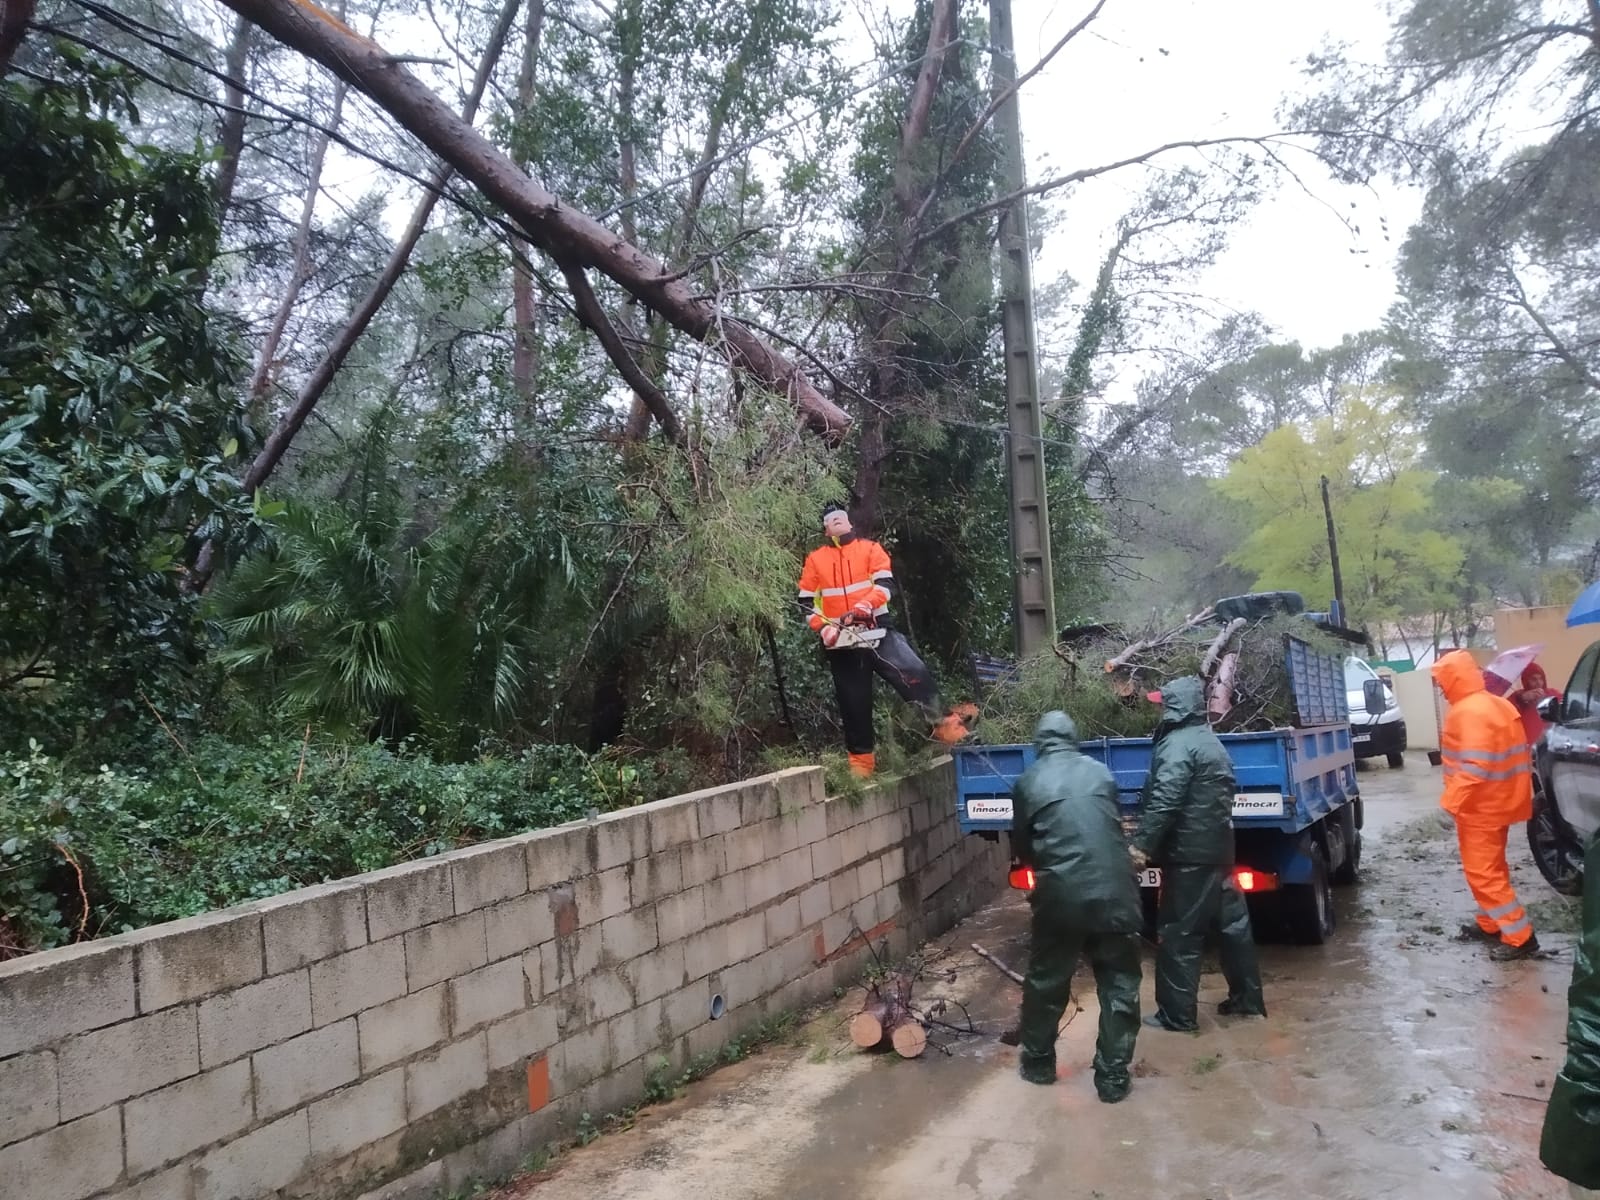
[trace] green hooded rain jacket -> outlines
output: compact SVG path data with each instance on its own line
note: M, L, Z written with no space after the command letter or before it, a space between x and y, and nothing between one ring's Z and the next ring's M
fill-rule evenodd
M1116 783L1108 770L1079 751L1076 727L1066 713L1053 712L1041 719L1034 738L1039 757L1014 786L1013 848L1020 860L1036 870L1034 905L1048 909L1052 918L1062 925L1088 933L1137 933L1142 922L1138 890L1120 821Z
M1155 735L1151 769L1143 794L1141 823L1133 844L1156 865L1233 866L1235 858L1231 812L1237 783L1227 751L1207 723L1203 683L1193 676L1176 679L1162 688L1163 717Z

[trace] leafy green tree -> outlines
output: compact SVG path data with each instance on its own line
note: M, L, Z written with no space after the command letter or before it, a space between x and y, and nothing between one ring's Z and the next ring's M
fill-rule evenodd
M1517 487L1516 499L1491 516L1494 528L1521 564L1498 581L1507 594L1532 604L1548 600L1542 580L1561 556L1577 551L1569 536L1578 518L1600 495L1600 349L1588 331L1589 315L1600 298L1600 256L1594 251L1599 230L1588 158L1582 167L1561 155L1534 174L1527 160L1470 187L1448 178L1434 186L1422 218L1406 239L1401 262L1402 301L1392 315L1404 353L1397 375L1417 412L1426 419L1432 462L1459 479L1509 482Z
M1288 423L1239 455L1217 487L1221 494L1246 508L1253 530L1228 560L1255 573L1257 588L1298 590L1310 597L1332 597L1333 580L1320 483L1327 476L1347 601L1354 621L1375 625L1428 607L1433 593L1456 578L1464 556L1461 543L1438 530L1431 496L1436 476L1421 468L1419 441L1387 394L1348 397L1336 413L1316 420L1307 429Z
M1600 6L1563 0L1455 4L1445 0L1410 0L1396 7L1386 61L1372 65L1335 48L1309 60L1317 92L1296 106L1295 124L1321 131L1324 152L1357 179L1383 174L1422 186L1427 196L1421 217L1405 238L1400 264L1401 299L1388 322L1402 353L1395 375L1428 430L1431 464L1455 477L1495 490L1503 480L1520 490L1515 501L1478 506L1479 516L1509 550L1513 564L1475 583L1528 604L1553 598L1546 583L1589 549L1574 529L1600 495L1600 344L1592 335L1592 315L1600 294L1600 197L1593 163L1600 148ZM1531 127L1524 113L1538 111L1541 122Z
M138 120L126 78L62 50L51 82L13 80L0 85L0 508L0 697L9 708L27 688L26 715L2 721L14 735L35 727L52 702L82 697L83 709L62 708L63 720L91 712L100 724L180 679L198 657L200 631L194 601L183 593L181 565L199 542L250 511L234 482L234 462L251 435L240 421L231 389L239 368L227 323L207 307L203 286L219 237L204 158L140 145L130 135Z

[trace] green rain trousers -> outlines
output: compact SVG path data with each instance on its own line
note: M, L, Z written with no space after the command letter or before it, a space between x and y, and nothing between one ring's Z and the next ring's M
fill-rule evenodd
M1539 1157L1547 1168L1581 1188L1600 1189L1600 888L1592 878L1584 890L1582 933L1577 949L1568 998L1567 1056L1553 1083L1543 1126ZM1587 844L1586 862L1600 864L1600 832ZM1600 870L1591 864L1590 874Z
M1103 1099L1116 1100L1126 1094L1131 1084L1130 1070L1140 1023L1139 994L1141 971L1137 934L1085 933L1054 921L1047 907L1036 904L1032 920L1030 960L1022 993L1020 1066L1024 1079L1044 1084L1055 1080L1058 1025L1070 999L1070 985L1080 957L1087 956L1093 969L1100 1008L1099 1029L1093 1066L1096 1090Z
M1258 962L1246 901L1233 884L1229 867L1209 865L1165 865L1157 920L1160 943L1155 966L1155 996L1158 1016L1169 1029L1190 1030L1197 1028L1197 1001L1202 955L1206 933L1215 933L1219 940L1219 955L1233 1010L1241 1014L1266 1015Z

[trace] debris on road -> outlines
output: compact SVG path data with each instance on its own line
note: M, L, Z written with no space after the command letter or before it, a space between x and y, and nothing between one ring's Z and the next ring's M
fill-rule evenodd
M982 958L989 962L1004 974L1020 985L1024 983L1024 977L977 943L973 943L970 948Z

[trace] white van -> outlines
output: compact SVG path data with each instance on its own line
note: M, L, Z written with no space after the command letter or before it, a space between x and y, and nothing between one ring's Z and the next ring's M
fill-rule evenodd
M1401 768L1407 746L1407 731L1398 701L1390 687L1366 661L1352 654L1345 661L1345 679L1354 752L1357 759L1385 756L1390 768Z

